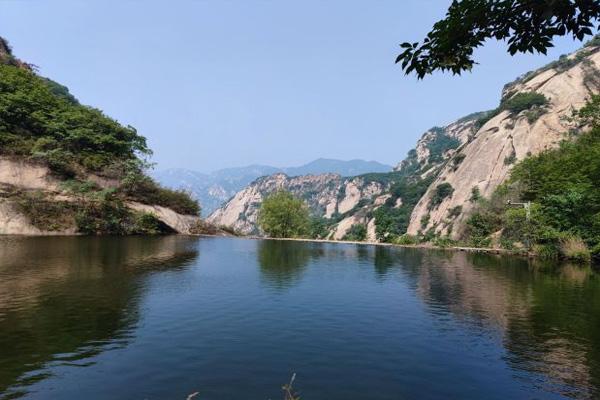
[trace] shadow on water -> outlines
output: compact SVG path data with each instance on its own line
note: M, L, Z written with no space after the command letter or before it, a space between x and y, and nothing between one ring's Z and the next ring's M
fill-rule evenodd
M138 306L145 289L145 277L155 272L166 270L175 271L184 269L199 256L193 242L181 237L170 236L157 238L130 237L126 238L18 238L0 237L0 342L0 393L5 393L5 398L14 398L27 393L27 386L47 377L52 366L84 366L89 364L89 359L106 350L126 346L131 339L138 320Z

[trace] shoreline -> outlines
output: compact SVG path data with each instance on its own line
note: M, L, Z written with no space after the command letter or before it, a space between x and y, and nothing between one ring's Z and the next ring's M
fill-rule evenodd
M532 253L520 250L514 250L491 248L484 248L457 246L452 246L444 247L425 244L408 245L382 242L353 241L322 239L296 238L277 238L254 236L225 236L205 234L191 235L192 236L219 237L229 237L250 240L271 240L286 241L309 242L321 243L342 244L348 244L367 245L387 247L414 248L436 250L446 250L466 252L517 256L531 258L538 258Z

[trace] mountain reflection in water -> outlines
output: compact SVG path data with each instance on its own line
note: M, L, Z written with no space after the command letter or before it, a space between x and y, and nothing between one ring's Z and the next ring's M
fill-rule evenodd
M489 398L596 398L600 396L600 283L597 273L587 267L538 263L516 258L446 251L286 241L165 237L153 238L0 238L0 393L7 397L70 399L81 398L182 398L196 390L208 399L243 397L280 398L279 387L295 370L304 399Z

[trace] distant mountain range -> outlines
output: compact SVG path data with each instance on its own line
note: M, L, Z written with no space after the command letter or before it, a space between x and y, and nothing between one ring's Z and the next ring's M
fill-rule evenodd
M346 161L321 158L301 166L284 168L262 165L252 165L243 167L227 168L208 173L204 173L187 169L173 169L154 171L150 173L157 181L165 186L176 189L185 189L192 193L199 201L202 207L202 214L206 216L219 207L236 193L261 176L271 175L277 173L284 173L290 177L313 174L334 173L346 177L354 176L372 172L389 172L394 167L374 161L367 161L358 159Z

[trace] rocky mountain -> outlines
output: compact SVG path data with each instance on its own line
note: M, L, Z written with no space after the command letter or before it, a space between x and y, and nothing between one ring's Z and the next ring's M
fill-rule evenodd
M330 173L345 176L353 176L371 172L386 172L391 171L393 167L374 161L366 161L357 159L346 161L322 158L297 167L281 168L263 165L252 165L244 167L221 169L208 174L186 169L172 169L152 172L152 176L163 185L175 189L183 189L191 193L201 203L203 215L208 215L218 208L238 192L259 177L270 175L277 173L283 173L289 176L313 175Z
M256 215L263 197L279 189L288 190L306 200L315 217L325 220L326 233L323 237L343 239L353 225L360 225L367 229L366 241L391 241L406 233L413 235L435 235L459 239L464 233L466 220L474 206L474 197L488 197L507 178L514 164L518 161L557 146L561 141L570 139L569 133L574 127L569 118L573 111L581 107L590 96L600 91L600 55L598 39L591 44L536 71L530 72L504 87L498 109L470 114L444 127L435 127L425 132L407 156L392 172L361 175L344 179L334 175L316 175L292 178L279 174L257 180L239 192L228 202L208 217L214 224L231 226L245 233L260 233L256 225Z

